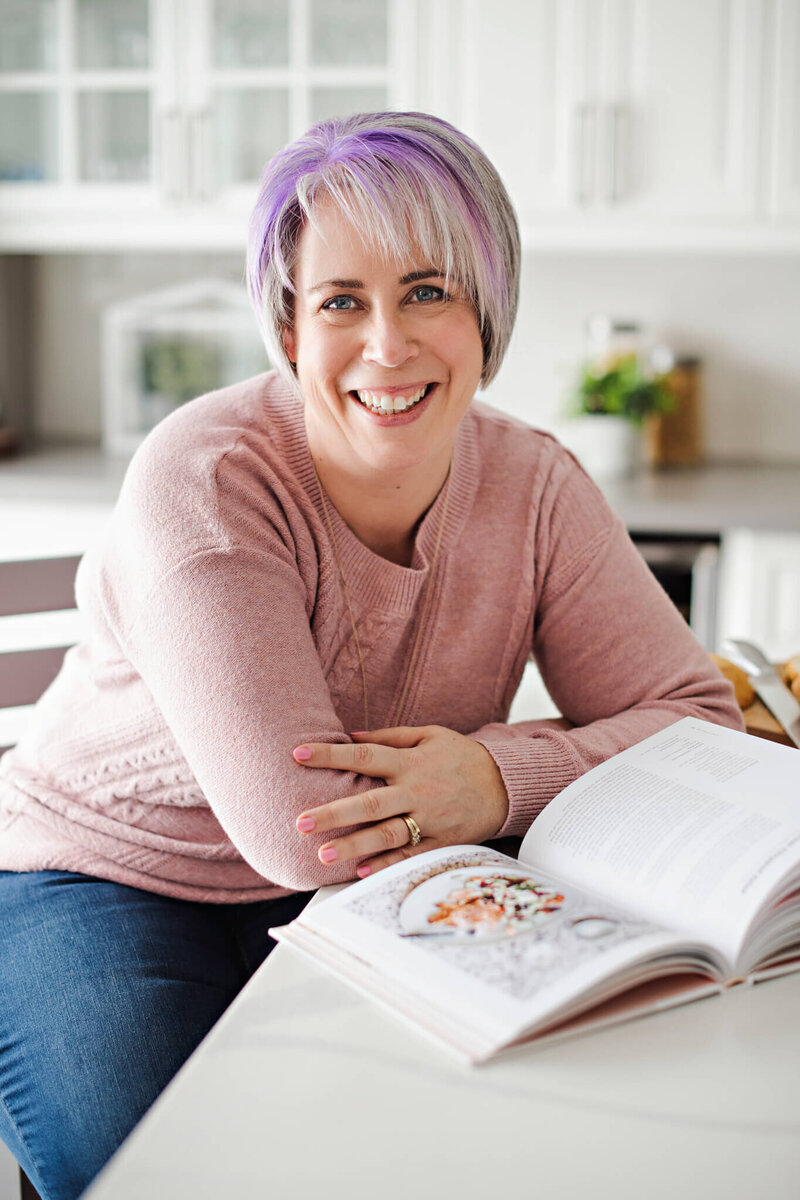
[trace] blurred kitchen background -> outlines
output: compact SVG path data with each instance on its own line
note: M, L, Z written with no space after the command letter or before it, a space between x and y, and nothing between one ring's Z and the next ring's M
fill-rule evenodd
M728 634L750 635L776 657L800 651L800 0L0 0L0 561L80 553L102 525L132 452L155 421L201 392L268 367L242 283L247 222L259 171L273 152L319 117L385 107L423 109L445 116L477 138L504 176L520 216L525 251L520 312L508 359L486 398L503 410L555 432L579 455L625 520L642 552L710 650ZM0 654L22 635L0 633Z
M262 164L316 118L382 107L423 109L445 116L477 138L504 176L520 215L525 252L520 313L508 360L486 398L503 410L560 434L597 478L656 573L709 649L718 649L726 635L751 636L775 658L800 652L800 0L0 0L0 617L0 705L35 699L12 686L17 655L35 645L60 653L79 633L76 614L60 610L35 624L2 599L3 564L79 556L103 526L131 453L154 421L200 392L267 367L242 283L247 219ZM516 714L547 703L532 669Z

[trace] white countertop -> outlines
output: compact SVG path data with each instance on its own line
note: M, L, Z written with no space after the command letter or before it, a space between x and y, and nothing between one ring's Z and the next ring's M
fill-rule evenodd
M44 448L28 453L0 459L0 502L8 500L65 501L112 505L117 496L128 464L126 459L106 457L98 447L76 447L72 448Z
M0 460L0 562L48 557L82 555L102 534L121 485L127 461L106 459L97 449L73 449L69 450L43 450L33 454Z
M629 479L601 484L602 489L612 507L621 515L630 531L641 532L721 533L734 529L750 529L777 532L800 533L800 463L793 465L720 465L657 471L641 470Z
M85 1200L139 1200L145 1195L182 1200L214 1200L227 1195L340 1199L363 1195L399 1200L409 1197L472 1200L501 1195L607 1200L720 1200L761 1195L788 1200L800 1194L800 1122L798 1098L800 976L739 988L681 1008L473 1068L462 1065L391 1015L284 946L278 946L88 1191Z

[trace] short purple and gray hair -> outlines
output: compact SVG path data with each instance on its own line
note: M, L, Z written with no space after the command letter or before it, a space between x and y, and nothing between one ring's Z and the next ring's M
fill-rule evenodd
M401 259L407 251L411 234L427 260L466 290L474 305L483 342L483 386L495 377L508 345L516 313L519 287L520 245L516 216L501 178L479 147L447 122L426 113L388 111L322 121L275 155L264 170L250 223L247 262L248 288L270 359L285 379L297 384L283 344L283 331L294 322L293 273L299 238L306 221L313 223L315 204L331 201L367 242L388 260Z

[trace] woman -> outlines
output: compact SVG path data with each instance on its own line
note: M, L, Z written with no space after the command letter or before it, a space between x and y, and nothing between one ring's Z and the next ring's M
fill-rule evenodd
M269 163L251 224L248 280L276 372L204 397L178 411L151 434L130 465L105 543L81 564L76 592L90 631L41 701L31 731L0 768L3 999L0 1003L0 1132L44 1197L73 1197L84 1187L270 950L266 927L292 919L318 885L356 878L435 846L523 833L549 799L587 768L686 714L741 727L732 693L649 573L595 486L555 440L472 400L496 374L510 337L517 300L519 244L515 218L501 182L476 145L430 115L385 113L320 124ZM508 709L531 651L565 720L508 725Z

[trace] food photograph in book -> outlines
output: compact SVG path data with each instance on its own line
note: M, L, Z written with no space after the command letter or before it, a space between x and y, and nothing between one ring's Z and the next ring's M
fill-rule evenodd
M376 880L368 892L355 889L345 908L350 914L402 938L451 967L496 988L515 1000L525 1000L622 944L657 932L657 927L603 901L602 906L578 890L488 849L476 849L474 853L444 856L412 873L392 874L383 882Z

